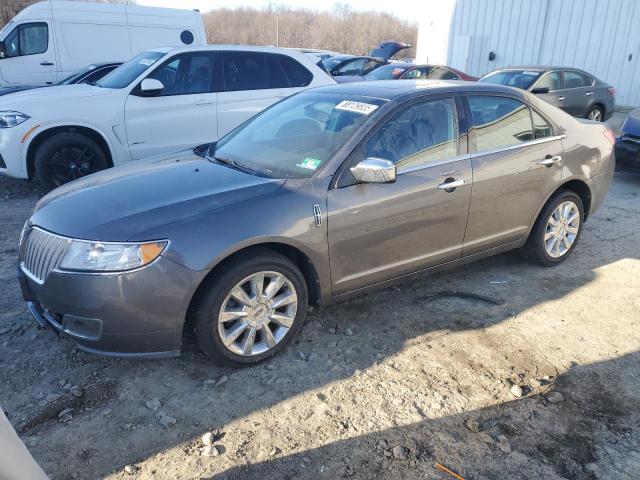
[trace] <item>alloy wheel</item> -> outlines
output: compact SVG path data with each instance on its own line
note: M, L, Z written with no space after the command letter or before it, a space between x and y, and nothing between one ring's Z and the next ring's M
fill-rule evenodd
M260 271L246 277L235 285L227 294L218 313L218 332L225 347L235 354L245 356L259 355L270 350L283 340L293 325L298 307L298 296L292 282L283 274L273 271Z
M50 177L55 185L59 186L63 184L84 176L94 173L97 169L93 164L93 160L95 159L95 155L93 151L87 147L66 146L55 151L47 163L47 169Z
M544 241L546 253L553 258L559 258L567 254L576 240L580 226L580 211L577 205L572 201L566 201L559 204L554 210L547 222L545 230Z
M602 112L597 107L589 112L588 118L591 120L600 121L602 121Z

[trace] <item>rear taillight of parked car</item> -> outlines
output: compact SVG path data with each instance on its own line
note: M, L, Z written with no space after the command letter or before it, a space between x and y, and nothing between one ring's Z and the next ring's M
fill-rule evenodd
M608 87L608 92L609 92L611 96L615 96L616 92L616 89L614 87L610 87L609 89Z

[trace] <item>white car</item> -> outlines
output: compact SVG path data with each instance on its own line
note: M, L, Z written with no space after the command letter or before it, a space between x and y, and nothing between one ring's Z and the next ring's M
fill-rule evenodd
M48 189L96 171L128 161L193 147L216 140L249 118L280 99L307 88L335 83L308 55L293 51L267 47L217 46L162 48L142 52L94 84L66 85L15 93L0 99L0 172L18 178L37 178Z

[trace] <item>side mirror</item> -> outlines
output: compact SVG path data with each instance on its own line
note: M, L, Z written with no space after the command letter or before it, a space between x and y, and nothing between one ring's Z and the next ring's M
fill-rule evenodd
M151 96L159 94L164 88L164 85L159 80L151 78L147 78L141 81L140 88L140 92L142 96Z
M363 183L390 183L395 182L397 173L396 167L394 163L388 160L379 158L371 158L367 158L349 169L357 181Z
M531 93L536 94L545 94L549 93L549 88L547 87L539 87L531 90Z
M2 59L6 58L6 49L4 41L0 41L0 59Z

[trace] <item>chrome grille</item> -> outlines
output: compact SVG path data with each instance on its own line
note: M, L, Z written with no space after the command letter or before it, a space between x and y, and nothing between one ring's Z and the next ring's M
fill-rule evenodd
M48 274L59 265L70 244L70 239L53 234L33 226L27 234L21 247L21 264L22 270L34 280L41 284L45 281Z

